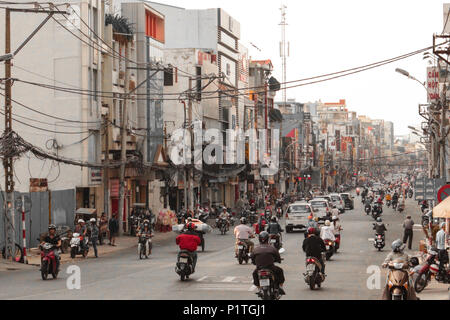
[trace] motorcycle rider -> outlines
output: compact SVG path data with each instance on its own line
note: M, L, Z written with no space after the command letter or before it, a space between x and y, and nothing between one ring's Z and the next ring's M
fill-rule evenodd
M201 244L201 240L199 236L195 233L195 229L196 227L194 223L189 223L187 226L187 230L180 235L176 237L176 243L179 247L181 251L182 250L188 251L192 259L193 267L194 272L196 270L195 269L197 261L197 246Z
M340 231L344 230L343 229L339 221L339 220L338 216L333 216L332 219L333 225L332 223L333 232L335 236L335 237L339 235L340 235Z
M87 228L84 220L83 219L79 219L75 231L80 234L83 238L83 241L81 241L81 249L85 250L85 244L86 246L85 240L87 232Z
M321 238L316 235L316 229L312 228L308 228L307 233L308 234L307 238L303 241L302 248L305 253L307 257L314 257L320 262L321 266L321 273L325 276L325 264L322 257L322 252L326 251L325 243Z
M387 230L383 222L382 221L381 217L379 217L376 219L376 223L374 225L373 230L375 230L376 234L381 234L383 237L384 238L385 233Z
M396 189L392 197L392 205L395 206L398 204L399 195L397 191Z
M246 243L249 249L249 253L252 253L254 248L254 243L249 239L254 236L254 233L252 228L247 225L247 221L245 217L240 218L240 224L234 228L234 234L236 238L235 247L235 256L237 259L238 253L238 244L240 241Z
M337 210L337 206L334 204L332 205L331 214L333 216L338 216L340 213L338 208Z
M137 237L140 239L141 235L142 236L152 237L152 230L150 224L151 223L147 220L144 220L144 222L142 225L142 227L140 227L137 233ZM151 255L151 248L149 248L149 255ZM145 243L142 244L145 245Z
M49 243L53 245L53 249L52 249L56 259L57 266L56 266L58 271L59 270L60 260L59 249L61 246L61 238L56 233L56 227L53 223L48 226L48 234L41 243L42 246L45 243Z
M393 250L387 256L382 265L383 268L387 268L390 262L399 259L405 260L405 262L409 264L409 255L404 252L405 246L402 241L402 240L398 239L393 241L391 246ZM409 276L408 295L408 300L420 300L416 296L415 290L410 277ZM389 300L389 290L388 283L386 283L383 293L382 300Z
M270 234L268 235L276 235L277 246L280 242L280 234L284 231L281 227L276 216L272 216L269 223L266 231Z
M90 239L94 250L95 258L99 258L98 257L97 243L99 234L99 229L96 223L96 219L95 218L91 218L90 220L89 231Z
M267 221L266 217L264 213L261 213L259 218L258 221L258 233L260 233L265 230L265 226L267 225Z
M278 287L279 292L281 295L285 295L285 291L283 289L283 285L285 281L283 270L279 267L274 264L276 262L281 263L281 258L279 252L272 246L268 244L269 238L269 233L263 230L259 235L259 239L260 245L255 247L251 255L252 262L256 265L256 269L254 270L253 275L254 285L258 288L259 292L261 290L259 282L258 270L263 269L269 269L273 272L275 280L275 287Z
M223 207L223 210L221 214L220 212L219 218L219 222L221 218L223 220L225 221L227 225L227 229L229 228L230 224L229 220L230 218L230 214L228 212L226 207Z
M323 240L329 239L330 240L335 241L335 235L334 237L333 227L331 227L331 224L329 220L327 220L326 219L325 224L320 230L320 238Z

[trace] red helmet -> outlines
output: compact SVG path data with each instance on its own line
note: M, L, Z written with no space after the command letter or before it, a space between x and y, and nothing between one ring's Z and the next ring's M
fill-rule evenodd
M261 213L260 216L265 216L265 213Z
M309 235L314 234L315 234L315 228L311 227L310 228L309 227L307 231Z

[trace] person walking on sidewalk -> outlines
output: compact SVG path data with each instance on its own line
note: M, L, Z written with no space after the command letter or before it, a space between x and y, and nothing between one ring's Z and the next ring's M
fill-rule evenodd
M412 246L413 234L413 230L414 222L411 218L411 216L407 216L407 217L403 224L404 231L403 242L405 244L406 244L408 240L408 249L411 250Z
M89 228L90 238L94 250L95 258L98 258L97 243L99 235L99 229L97 225L96 224L96 220L95 218L91 218Z
M445 227L446 223L442 222L440 226L440 230L436 234L436 247L438 251L439 267L439 274L441 274L444 269L444 265L449 262L448 261L449 257L448 258L448 253L446 249L446 238L447 236L445 231Z
M117 213L115 213L109 221L110 238L110 242L109 245L116 246L115 242L117 235L119 231L119 222L117 218Z

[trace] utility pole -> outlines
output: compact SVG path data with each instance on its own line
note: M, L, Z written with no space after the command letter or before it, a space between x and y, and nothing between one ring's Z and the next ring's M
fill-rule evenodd
M192 163L193 161L193 140L192 119L192 101L193 97L192 86L192 77L189 77L189 90L188 111L188 124L190 135L190 158L191 162L189 166L188 176L189 194L189 195L188 199L189 203L188 207L193 211L193 177L193 170L194 164Z
M46 23L55 13L62 14L68 13L64 11L58 11L35 9L5 8L5 83L5 121L4 138L12 133L12 91L11 68L11 60L31 39ZM10 155L5 155L3 163L5 174L5 190L6 196L4 222L5 242L5 253L6 259L13 259L13 252L15 245L15 212L14 189L14 182L13 159ZM14 52L11 52L11 12L32 13L47 13L48 15L22 43Z
M105 116L105 126L104 124L105 132L104 138L105 140L104 144L105 146L105 165L103 169L103 178L104 200L104 213L107 215L108 219L111 218L109 210L109 113L111 109L112 108L108 108L108 112Z
M119 211L118 215L119 225L119 234L124 233L123 216L125 209L125 169L126 165L127 135L127 126L128 120L127 103L129 91L129 82L130 74L128 66L129 64L128 60L129 54L129 46L128 42L125 42L125 93L123 96L122 104L121 127L121 163L120 167L119 190ZM127 219L128 214L124 215Z

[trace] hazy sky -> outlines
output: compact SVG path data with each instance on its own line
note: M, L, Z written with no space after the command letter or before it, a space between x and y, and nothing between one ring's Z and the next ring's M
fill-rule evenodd
M279 8L283 2L287 7L287 38L290 42L290 56L288 60L287 80L294 80L359 66L397 56L432 45L432 33L441 33L443 26L443 2L434 0L388 0L371 1L329 0L323 1L311 0L161 0L159 2L191 9L200 9L221 7L241 23L241 42L249 48L250 56L255 59L271 59L275 67L275 75L281 83L281 60L279 56L280 26L281 17ZM345 98L350 109L373 118L380 118L395 122L395 134L405 134L409 132L407 125L420 125L421 118L418 114L418 103L426 103L426 91L417 82L410 80L394 71L397 67L407 70L421 81L426 79L426 61L419 55L372 70L335 80L288 90L287 97L302 102L315 101L320 99L324 102L330 102ZM261 52L252 47L250 41L260 48ZM281 92L277 96L281 101Z

